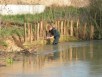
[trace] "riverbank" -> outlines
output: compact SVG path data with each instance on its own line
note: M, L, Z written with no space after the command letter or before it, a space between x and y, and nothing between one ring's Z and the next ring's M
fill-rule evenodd
M1 39L0 40L0 51L5 53L8 52L19 52L26 51L26 50L30 53L36 52L38 48L44 46L44 45L48 45L52 44L52 43L54 39L51 39L50 42L47 40L41 40L30 42L24 42L24 38L20 39L19 38L18 36L11 36L13 37L9 37ZM65 42L70 41L77 41L79 40L74 37L69 37L71 38L65 37L61 38L60 37L60 42L62 42L67 41Z
M101 21L99 26L99 20L97 21L94 17L94 20L91 16L90 18L91 14L88 7L86 7L78 8L70 6L68 7L57 7L53 6L51 7L47 7L45 11L42 13L34 15L30 14L20 15L6 15L4 16L0 15L1 19L0 17L0 47L1 51L5 51L10 52L20 51L25 49L32 50L32 49L36 50L36 45L43 45L50 44L51 41L53 41L53 39L50 41L45 39L48 33L47 29L46 29L48 24L53 24L55 28L59 31L61 35L60 42L67 41L85 40L102 39L102 34Z
M10 52L15 52L25 50L25 49L29 51L36 51L36 48L38 48L40 44L41 45L51 44L54 39L48 40L45 39L49 33L48 34L47 25L50 23L43 21L41 21L33 24L29 23L25 23L22 27L20 26L2 26L0 30L0 37L1 35L0 42L0 49L1 51ZM76 41L85 40L91 40L98 39L98 38L100 35L99 31L94 28L96 28L95 26L91 24L87 24L85 23L84 25L80 25L80 23L78 19L76 22L72 20L71 21L67 20L57 20L52 23L54 23L54 27L60 32L60 42Z

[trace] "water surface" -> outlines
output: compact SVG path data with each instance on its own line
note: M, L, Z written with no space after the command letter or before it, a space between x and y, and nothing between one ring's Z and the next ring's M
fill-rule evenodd
M41 48L39 48L37 53L35 54L37 55L31 54L33 55L17 55L17 57L20 57L20 60L16 60L11 63L10 65L8 62L6 67L1 67L0 70L0 77L102 77L102 42L101 40L99 41L92 41L76 42L72 42L62 43L58 45L55 46L51 45L45 46Z

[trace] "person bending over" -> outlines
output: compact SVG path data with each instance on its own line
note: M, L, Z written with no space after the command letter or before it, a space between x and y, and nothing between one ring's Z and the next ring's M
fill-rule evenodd
M53 45L55 45L59 43L60 34L58 30L53 27L52 25L48 25L48 28L50 35L51 36L46 38L49 39L54 38Z

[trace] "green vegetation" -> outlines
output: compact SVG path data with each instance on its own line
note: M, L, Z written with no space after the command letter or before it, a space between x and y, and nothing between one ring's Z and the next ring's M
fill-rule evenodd
M13 62L13 58L9 57L10 58L6 58L6 61L8 64L12 64Z
M56 20L68 20L67 26L71 25L70 19L71 20L73 20L74 32L73 36L70 36L66 37L66 34L64 38L63 35L60 40L61 41L70 41L74 40L72 41L77 41L81 39L83 39L84 40L83 34L85 36L85 40L88 40L89 40L91 36L90 37L91 32L93 35L93 39L102 39L102 1L100 0L90 0L91 5L87 7L78 8L70 6L71 7L64 6L66 7L57 7L51 6L53 7L47 7L45 11L44 12L39 14L36 14L32 15L34 14L18 15L3 15L5 16L0 15L0 19L3 21L2 24L3 26L0 27L0 45L3 46L7 47L8 46L6 42L2 39L11 36L15 35L13 36L17 36L16 35L20 37L24 37L24 23L32 23L33 33L34 38L32 42L33 44L30 44L32 43L28 41L29 39L27 38L27 44L26 41L25 44L26 47L26 43L28 47L32 46L34 43L34 45L39 44L37 43L42 44L46 43L46 40L42 39L39 40L37 35L37 34L41 34L42 33L37 33L35 32L39 32L40 29L38 28L37 23L34 23L42 20L48 22L54 22ZM18 40L15 40L17 45L21 47L23 44L24 43ZM79 35L78 38L76 38L77 36L76 32L77 30L77 22L79 26L78 31ZM29 35L28 26L27 27L28 30L26 30L27 34L27 37L29 37L30 37ZM94 30L93 32L90 28L92 26L94 26ZM7 62L10 63L8 62L12 63L12 59L11 61L9 58ZM69 35L70 35L70 27L67 28L69 28L68 31ZM9 24L9 22L13 22L13 24ZM86 30L85 27L85 23L86 25ZM79 24L77 21L79 20ZM59 23L61 24L60 26L63 24ZM16 39L18 38L13 38ZM66 24L65 22L64 24ZM36 40L37 38L38 40ZM8 23L5 23L6 22ZM37 26L34 26L35 25ZM93 33L94 32L94 35Z
M31 22L43 20L49 21L53 20L52 21L56 19L78 19L79 16L85 13L86 8L82 8L68 7L47 7L45 11L43 13L32 15L33 14L19 15L9 15L1 16L2 20L7 21L17 22L18 23Z
M100 38L98 39L102 38L102 25L101 27L102 21L101 22L102 18L102 11L101 7L102 7L101 5L102 1L98 0L90 0L91 4L89 7L84 7L80 8L72 7L73 6L67 7L68 6L64 7L57 7L51 6L53 7L47 7L45 11L43 13L32 15L34 14L18 15L9 15L1 16L1 19L4 21L8 21L21 24L24 24L24 22L34 23L35 22L43 20L46 21L51 21L53 22L55 20L60 20L58 19L63 20L61 19L73 20L78 21L76 20L80 19L80 25L84 25L86 22L88 26L87 28L87 30L90 25L91 24L95 26L95 38ZM16 34L20 36L23 36L24 34L23 28L13 27L9 27L11 28L2 28L0 31L0 37L7 36L11 35Z
M0 37L6 37L14 35L23 36L24 34L23 28L22 27L18 27L14 26L12 27L4 27L0 29Z
M102 0L90 0L91 2L90 7L90 11L92 18L96 20L97 24L101 26L102 22Z
M4 40L0 40L0 45L3 46L7 47L8 46L6 42Z
M97 35L99 39L102 38L102 0L90 0L90 8L89 6L91 18L92 22L96 27L97 31L96 32L96 37Z

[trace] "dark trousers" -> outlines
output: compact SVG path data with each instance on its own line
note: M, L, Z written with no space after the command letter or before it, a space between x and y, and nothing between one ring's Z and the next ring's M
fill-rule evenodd
M55 36L54 38L53 45L54 45L58 44L60 36Z

